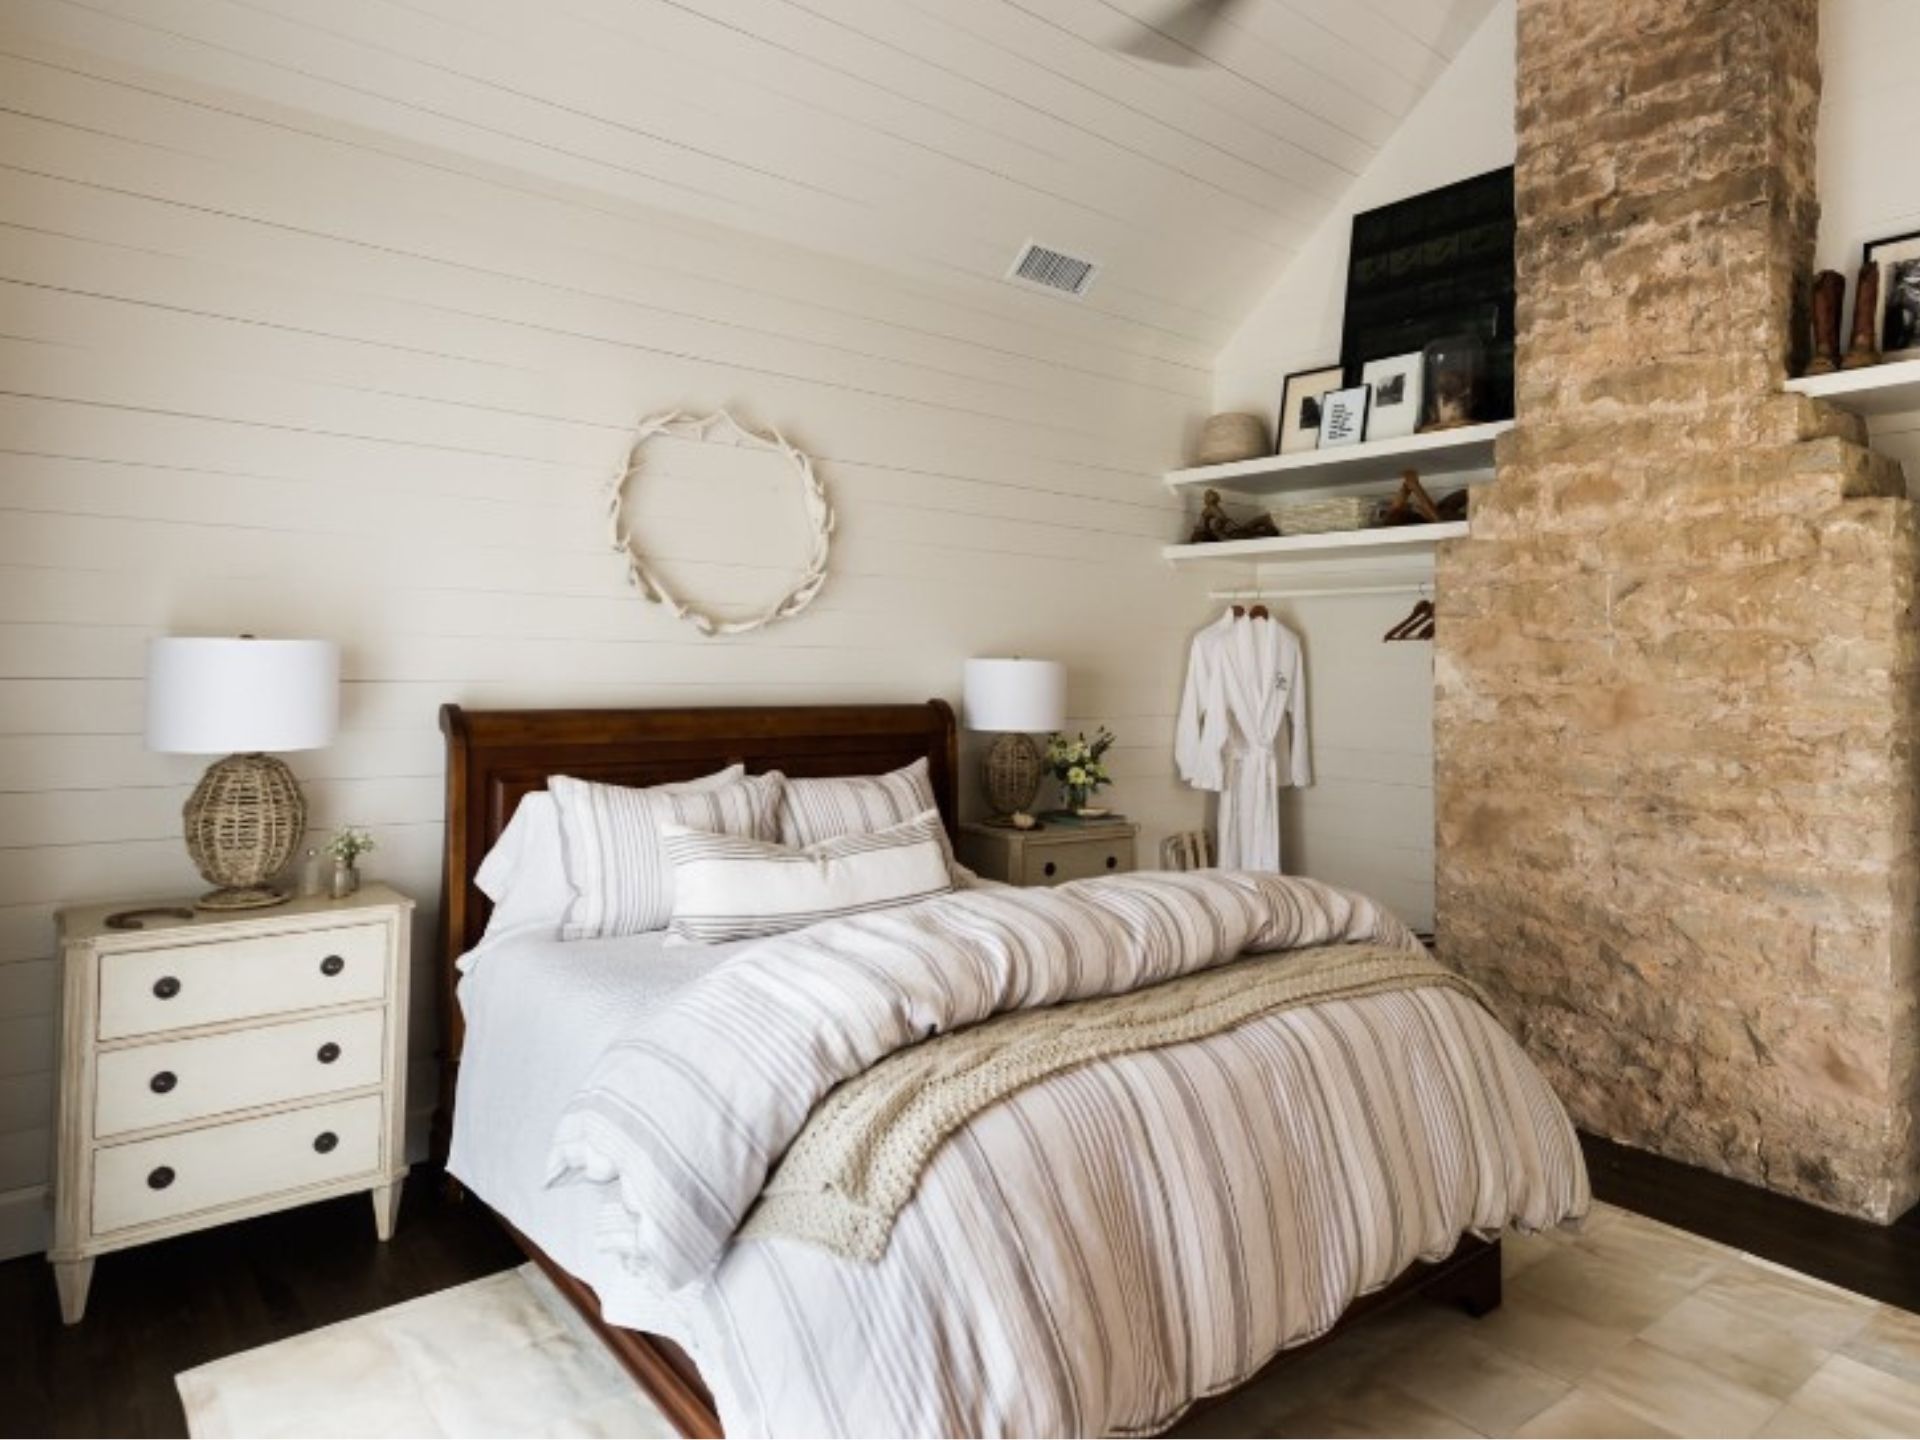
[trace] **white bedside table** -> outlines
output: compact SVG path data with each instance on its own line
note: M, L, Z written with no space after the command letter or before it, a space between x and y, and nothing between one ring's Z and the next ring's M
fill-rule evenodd
M1047 824L1044 828L1022 831L1008 827L962 824L956 851L962 863L984 877L1020 886L1050 886L1100 875L1134 870L1137 826L1125 821L1094 825Z
M110 929L105 920L115 912L177 902L131 902L70 908L58 917L63 970L53 1262L65 1323L78 1323L84 1312L95 1257L106 1252L358 1190L371 1192L377 1235L391 1236L405 1173L405 1093L411 899L385 886L371 884L347 900L300 899L269 909L147 921L143 929Z

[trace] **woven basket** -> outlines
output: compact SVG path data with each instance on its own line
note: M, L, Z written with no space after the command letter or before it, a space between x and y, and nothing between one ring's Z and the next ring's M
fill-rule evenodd
M1242 413L1222 413L1210 417L1203 426L1198 449L1198 463L1202 466L1227 463L1256 458L1267 454L1269 450L1266 422L1258 415Z
M1372 524L1380 504L1378 497L1333 497L1319 500L1286 503L1272 509L1272 518L1283 536L1361 530Z

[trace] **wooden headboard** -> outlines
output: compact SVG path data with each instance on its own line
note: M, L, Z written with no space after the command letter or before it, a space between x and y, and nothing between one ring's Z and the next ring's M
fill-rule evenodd
M440 722L447 742L445 840L439 962L443 1036L442 1092L435 1127L435 1155L443 1156L464 1027L454 995L456 960L479 941L492 907L472 878L525 794L543 788L549 775L564 774L610 783L641 786L693 779L738 762L754 773L777 769L796 776L880 774L926 757L935 794L950 833L957 824L956 718L944 700L921 704L727 708L475 711L443 705Z

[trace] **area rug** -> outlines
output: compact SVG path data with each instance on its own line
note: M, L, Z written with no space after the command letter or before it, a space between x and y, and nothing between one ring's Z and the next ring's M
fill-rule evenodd
M1598 1205L1581 1231L1505 1238L1505 1303L1481 1321L1440 1305L1412 1303L1371 1319L1220 1404L1189 1416L1178 1436L1316 1436L1920 1436L1920 1318L1615 1207ZM528 1266L206 1365L177 1378L195 1437L579 1435L669 1437L674 1431L538 1269Z
M207 1364L176 1377L193 1437L344 1437L581 1436L661 1440L678 1434L545 1277L532 1264Z

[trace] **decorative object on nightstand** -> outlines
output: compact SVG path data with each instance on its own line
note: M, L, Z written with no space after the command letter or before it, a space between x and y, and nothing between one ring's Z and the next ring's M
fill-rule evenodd
M961 862L984 877L1019 886L1050 886L1106 874L1124 873L1135 869L1136 824L1113 820L1024 831L989 825L963 824L956 847Z
M195 903L203 910L245 910L282 904L289 896L271 883L290 861L305 828L307 807L287 764L267 752L324 748L337 729L339 656L334 643L314 640L266 640L242 638L162 638L150 642L147 677L146 744L154 751L227 756L208 768L183 809L187 847L198 871L215 888Z
M1059 733L1050 736L1046 746L1045 759L1048 773L1061 785L1066 811L1077 816L1099 816L1107 812L1090 810L1090 803L1095 793L1111 781L1103 763L1103 757L1114 743L1115 736L1103 725L1091 741L1082 733L1071 739Z
M1041 753L1031 735L1057 730L1065 718L1065 667L1058 662L1015 658L977 658L966 661L963 686L963 722L970 730L999 733L982 761L982 790L995 818L987 823L1013 826L1030 813L1043 776Z
M260 914L168 911L140 902L78 907L59 916L63 980L52 1261L66 1323L82 1318L95 1259L102 1253L355 1191L371 1192L377 1236L392 1234L404 1177L410 899L383 885L370 885L351 900L303 899ZM133 910L149 918L137 929L112 928L112 918Z
M335 833L328 846L333 862L330 896L336 900L346 898L358 890L361 882L357 865L359 857L376 849L376 842L368 831L345 827Z

